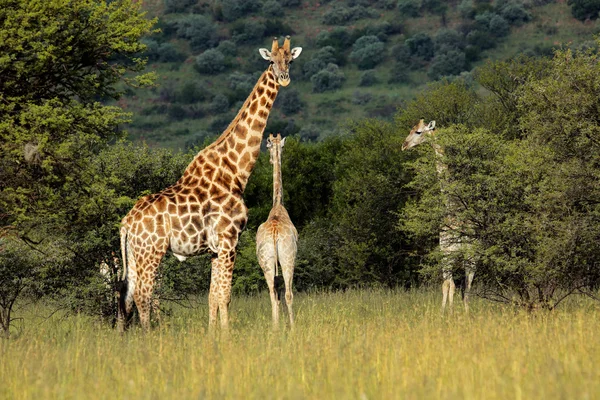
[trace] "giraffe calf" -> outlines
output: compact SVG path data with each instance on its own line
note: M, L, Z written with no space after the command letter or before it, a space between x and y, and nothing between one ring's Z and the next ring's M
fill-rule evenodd
M256 241L257 247L257 257L266 279L270 294L272 307L272 315L274 327L278 327L279 319L279 307L281 282L282 278L278 274L278 266L281 266L281 270L285 287L285 297L291 327L294 323L294 316L292 306L293 301L292 284L297 247L298 234L282 201L281 154L285 141L279 134L275 137L271 134L266 142L270 152L270 161L273 166L273 206L266 222L260 225L257 231Z

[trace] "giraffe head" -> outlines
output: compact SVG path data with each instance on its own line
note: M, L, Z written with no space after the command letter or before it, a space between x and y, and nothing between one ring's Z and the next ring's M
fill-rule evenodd
M275 136L271 133L267 139L267 147L270 152L270 164L280 163L281 159L281 152L285 142L285 138L281 138L281 136L279 133Z
M278 83L282 86L286 86L290 84L289 67L293 60L297 58L302 51L302 47L296 47L290 50L290 36L286 36L283 46L279 48L279 43L277 38L273 38L272 48L270 52L264 48L259 49L261 56L266 60L270 62L272 71L276 77Z
M413 127L409 134L406 138L402 146L402 150L406 150L416 146L420 144L425 141L427 137L431 135L435 129L435 121L430 121L429 124L425 124L424 120L422 118L418 124Z

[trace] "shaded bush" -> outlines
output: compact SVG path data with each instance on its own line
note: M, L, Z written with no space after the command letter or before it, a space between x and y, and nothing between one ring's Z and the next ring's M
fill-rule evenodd
M359 69L368 69L373 68L385 59L385 45L375 36L363 36L354 43L352 52L350 55L350 60L356 64Z
M233 57L237 54L237 49L236 45L233 41L227 40L223 40L225 41L220 42L217 48L217 50L221 52L224 56L228 56Z
M199 83L195 82L190 82L183 85L180 91L176 95L176 101L186 104L201 102L206 100L209 98L210 94L206 88Z
M215 49L210 49L196 57L195 65L195 69L199 72L205 74L217 74L225 69L224 63L225 59L222 53Z
M171 43L163 43L158 46L157 51L158 57L158 61L163 62L180 62L186 60L187 56L181 52Z
M211 102L208 107L210 112L217 114L224 113L229 111L229 100L226 95L221 93L217 93L213 98Z
M278 1L274 0L267 0L262 6L262 12L265 16L270 17L284 17L284 9L283 7Z
M285 114L289 115L294 114L298 112L303 108L304 104L302 101L298 89L292 88L280 91L275 101L274 107L279 109Z
M198 1L196 0L165 0L165 13L181 13L185 12Z
M173 23L176 28L176 35L180 38L187 39L189 42L192 49L196 51L208 49L217 45L218 41L217 27L213 21L208 17L201 15L189 15L177 20Z
M423 33L419 33L406 40L405 43L410 50L411 55L415 56L420 57L425 60L430 60L434 55L434 44L432 39L427 34Z
M378 83L379 81L377 77L376 71L371 69L363 72L360 77L359 86L365 87L372 86Z
M527 22L531 20L531 14L525 9L523 5L513 2L508 2L506 5L499 7L500 11L500 15L508 21L512 25L520 25Z
M224 20L230 22L236 21L236 20L253 12L259 11L261 9L262 5L260 0L221 0L221 12Z
M234 23L231 29L232 37L233 41L237 43L255 43L260 42L263 37L265 33L265 25L263 22L255 20L245 20Z
M314 54L310 61L306 62L303 67L303 72L306 79L311 78L315 74L320 71L326 68L328 64L332 63L336 63L336 49L330 46L322 47L318 52Z
M600 11L600 0L568 0L567 4L571 6L571 12L573 16L577 19L583 21L589 19L594 19L598 18Z
M421 4L420 0L398 0L398 10L403 17L410 17L412 18L420 16Z
M433 40L434 44L435 53L442 53L446 52L450 50L463 50L466 44L464 36L452 29L440 29L436 34Z
M370 10L362 6L347 7L338 5L323 14L323 23L326 25L344 25L363 18L376 18L379 14L374 10Z
M457 75L464 70L466 65L465 60L465 53L459 50L451 50L445 53L436 55L432 61L428 74L431 79L438 79L445 76L453 75Z
M345 79L344 73L340 71L338 66L334 64L329 64L326 69L320 71L311 77L313 92L318 93L335 90L341 87Z
M235 101L241 101L245 100L252 90L255 84L257 79L251 74L246 74L235 72L228 76L228 86L233 91L232 100Z
M348 28L341 27L337 27L330 31L323 31L319 33L316 37L316 45L319 47L324 47L329 46L333 47L338 50L346 50L355 40L352 35Z
M396 62L394 66L391 71L390 77L388 81L390 83L398 83L403 84L410 83L410 78L408 70L408 66L402 62Z

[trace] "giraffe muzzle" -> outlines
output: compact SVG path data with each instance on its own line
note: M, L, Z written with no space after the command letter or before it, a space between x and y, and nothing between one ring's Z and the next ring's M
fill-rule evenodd
M279 75L278 82L279 84L284 87L289 85L290 81L289 73L282 73Z

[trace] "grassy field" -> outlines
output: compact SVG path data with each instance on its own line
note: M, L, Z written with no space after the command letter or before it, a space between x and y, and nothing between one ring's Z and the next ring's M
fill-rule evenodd
M596 367L600 354L600 316L598 303L576 297L551 314L527 314L476 299L468 317L459 306L452 317L440 316L438 291L425 292L351 291L347 293L296 295L297 326L295 330L283 329L274 333L270 328L270 309L267 296L233 298L231 309L233 330L228 338L207 335L207 307L202 303L196 310L174 307L161 326L146 334L135 328L122 337L107 325L83 316L60 317L58 313L51 318L37 320L33 317L49 311L40 306L28 310L23 330L8 341L0 341L0 399L80 399L111 398L155 399L253 398L282 399L444 399L450 398L483 399L587 399L600 397L600 371Z

